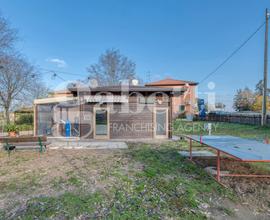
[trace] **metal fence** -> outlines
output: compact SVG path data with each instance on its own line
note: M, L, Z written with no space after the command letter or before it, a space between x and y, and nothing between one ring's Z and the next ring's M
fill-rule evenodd
M260 125L261 123L261 114L255 113L254 114L250 113L244 114L246 113L235 113L217 114L213 114L209 113L207 116L207 120L210 121L224 122L235 123L245 124L256 125ZM267 115L267 120L266 124L270 126L270 115Z

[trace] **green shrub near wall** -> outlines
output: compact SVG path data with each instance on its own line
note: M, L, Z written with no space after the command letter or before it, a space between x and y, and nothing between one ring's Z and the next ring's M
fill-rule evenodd
M32 125L33 123L33 114L20 114L17 120L16 119L16 124L21 125L27 124L28 125Z
M7 132L13 129L10 127L16 126L16 130L19 131L28 131L33 130L33 125L25 124L17 125L19 124L10 123L12 124L6 125L4 127L4 132Z
M19 130L18 126L14 123L10 123L6 125L5 126L4 131L7 132L18 132Z
M18 125L19 131L28 131L33 130L33 125L31 124L20 124L22 125Z
M16 123L18 127L19 131L26 131L33 130L33 114L29 113L17 113L16 122Z
M29 131L33 130L33 114L29 113L17 113L16 119L16 123L15 123L18 128L19 131ZM0 112L0 133L2 132L6 132L7 128L6 122L4 118L4 116L2 112Z

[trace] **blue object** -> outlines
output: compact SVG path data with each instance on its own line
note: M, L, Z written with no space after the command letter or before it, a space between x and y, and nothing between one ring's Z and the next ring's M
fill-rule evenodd
M70 137L71 133L71 124L69 120L67 120L65 124L65 131L66 137Z
M206 115L206 111L205 106L204 99L198 99L198 102L199 116L200 119L205 119Z

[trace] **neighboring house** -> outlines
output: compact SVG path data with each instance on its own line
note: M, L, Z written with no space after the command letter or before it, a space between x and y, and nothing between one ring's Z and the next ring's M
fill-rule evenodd
M178 90L176 89L180 89L187 90L180 96L176 95L172 97L172 110L173 118L177 117L181 114L195 114L197 110L197 103L195 94L195 90L198 83L190 81L179 80L168 78L166 79L157 81L145 84L147 85L145 86L152 87L158 87L165 88L163 87L170 88Z
M35 115L34 119L35 131L35 135L62 136L75 136L87 139L129 139L152 138L168 138L172 137L171 125L172 119L172 99L177 95L173 88L143 86L131 85L126 87L116 86L109 86L90 88L77 88L75 84L66 92L59 92L48 98L34 100ZM185 89L178 89L177 94L182 97Z
M49 94L49 97L72 97L73 96L71 92L68 90L60 90L52 92Z

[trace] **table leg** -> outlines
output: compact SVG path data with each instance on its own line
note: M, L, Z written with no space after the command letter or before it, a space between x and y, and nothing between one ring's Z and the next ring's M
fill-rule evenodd
M189 142L190 146L190 158L188 159L192 160L192 139L190 137L189 141L190 139L190 144Z
M217 174L216 178L219 183L220 181L220 152L221 151L217 150Z

